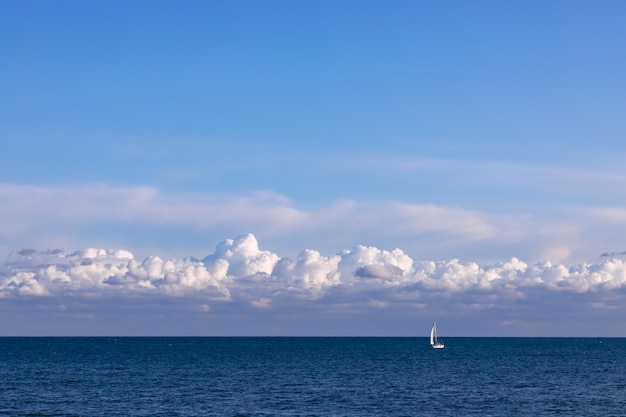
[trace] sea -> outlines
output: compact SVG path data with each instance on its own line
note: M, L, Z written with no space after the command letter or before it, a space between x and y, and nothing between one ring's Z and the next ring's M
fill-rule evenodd
M412 416L626 416L626 338L445 338L446 349L431 349L427 338L396 337L5 337L0 339L0 415L15 416Z

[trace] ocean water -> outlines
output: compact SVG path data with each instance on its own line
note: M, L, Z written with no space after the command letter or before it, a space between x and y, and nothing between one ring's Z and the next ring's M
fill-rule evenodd
M626 338L445 338L446 349L432 350L426 338L256 338L252 337L202 338L13 338L0 338L0 415L21 416L401 416L626 416Z

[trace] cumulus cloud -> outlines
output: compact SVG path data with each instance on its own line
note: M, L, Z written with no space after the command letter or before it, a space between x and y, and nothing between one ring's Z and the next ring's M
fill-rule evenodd
M311 334L413 334L415 317L443 318L451 314L468 327L485 321L512 334L536 334L536 327L524 328L529 322L544 323L550 316L554 327L549 334L566 329L563 323L579 323L603 315L603 320L611 324L609 332L617 331L626 295L626 261L619 257L601 258L599 262L569 265L548 261L529 263L514 257L505 261L488 264L457 259L439 260L414 259L399 248L391 250L361 245L328 256L315 249L303 249L294 259L263 249L254 235L245 234L219 242L212 252L203 257L168 258L152 255L139 259L130 250L90 248L69 252L59 249L42 250L25 249L11 253L0 266L0 310L5 318L0 331L20 334L25 318L30 317L31 334L39 327L39 334L49 334L50 328L56 326L58 334L68 334L63 322L71 320L73 332L87 334L118 333L124 325L130 334ZM463 334L466 328L460 325L456 332ZM574 334L580 330L577 326L569 331Z
M24 251L18 252L7 260L0 275L0 297L23 296L59 296L70 297L82 295L89 296L117 295L128 297L139 294L157 293L178 296L194 291L204 294L209 298L222 299L229 299L228 289L224 285L228 265L223 259L207 264L184 260L164 260L157 256L151 256L138 262L129 251L89 248L68 254L59 250L42 252Z
M413 260L400 249L384 250L373 247L358 246L329 257L311 249L305 249L293 260L259 248L255 235L247 234L219 243L214 252L203 258L165 259L154 255L138 261L128 250L84 249L67 254L61 250L36 251L27 249L15 253L7 258L0 272L0 298L38 297L114 297L131 298L140 296L179 297L192 297L220 303L244 302L253 307L266 309L290 300L317 300L321 302L327 297L373 304L380 308L409 299L414 302L425 299L425 295L445 297L461 294L481 294L495 303L499 299L522 299L537 290L558 293L624 293L626 288L626 263L618 258L605 259L598 263L568 266L547 261L529 264L517 258L487 266L455 259L441 261Z

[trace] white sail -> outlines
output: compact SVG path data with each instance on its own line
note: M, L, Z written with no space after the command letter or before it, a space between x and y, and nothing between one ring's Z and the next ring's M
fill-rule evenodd
M431 329L430 336L430 344L433 345L435 344L436 337L435 335L436 329L436 325L434 322L433 325Z

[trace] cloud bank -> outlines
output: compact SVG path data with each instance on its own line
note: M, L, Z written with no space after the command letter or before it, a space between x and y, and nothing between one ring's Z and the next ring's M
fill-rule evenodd
M89 334L122 334L121 327L136 319L126 334L319 334L415 334L416 320L445 322L445 316L454 316L458 334L502 334L492 330L496 325L510 330L509 335L533 335L548 321L553 327L538 333L553 335L571 322L571 329L560 334L602 333L626 335L624 269L623 251L606 252L623 249L620 238L626 230L623 209L577 206L561 212L558 219L523 213L498 213L429 204L394 201L339 201L322 207L299 207L284 196L267 192L235 197L165 194L152 187L118 187L108 186L40 187L0 184L0 247L7 255L0 267L0 334L50 334L50 325L60 334ZM219 243L211 253L190 255L212 237L239 236ZM57 248L91 247L73 252L59 249L14 251L20 247ZM239 233L251 229L255 235Z
M448 297L460 294L477 295L491 303L523 299L538 291L577 294L626 294L626 263L620 258L605 259L595 264L581 264L569 267L547 261L530 265L516 258L489 266L454 259L443 261L413 260L400 249L384 250L374 247L358 246L327 257L315 250L305 249L294 260L261 249L254 235L247 234L219 243L214 252L203 258L163 259L157 255L138 260L128 250L109 250L90 248L67 254L60 250L39 251L23 250L12 254L6 260L0 272L0 298L79 297L86 299L93 297L188 297L205 300L209 303L236 303L258 308L269 308L274 305L302 300L321 300L337 298L354 302L369 302L373 300L381 306L397 303L420 303L435 297Z
M131 251L90 248L68 253L62 250L22 250L9 255L0 269L0 311L5 318L0 333L49 333L52 325L59 334L119 334L131 320L139 321L127 333L173 334L414 334L415 320L453 317L458 326L448 330L467 335L468 324L476 327L475 332L495 332L484 328L488 324L511 330L511 334L537 334L537 323L550 322L553 327L550 331L578 332L601 317L610 319L613 327L601 331L624 333L623 316L626 297L626 262L619 257L604 257L599 263L568 266L547 261L530 264L516 258L488 265L454 259L439 261L413 259L400 249L387 250L361 245L327 256L314 249L304 249L293 259L262 249L254 235L246 234L219 243L213 252L202 258L165 259L154 255L137 260Z

